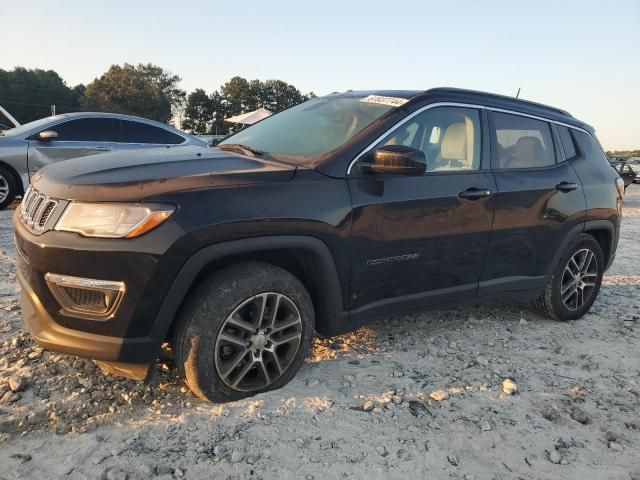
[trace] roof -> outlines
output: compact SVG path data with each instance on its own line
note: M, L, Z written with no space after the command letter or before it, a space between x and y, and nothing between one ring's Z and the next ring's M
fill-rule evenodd
M440 87L421 91L415 90L383 90L349 91L332 95L359 96L377 95L404 98L410 100L407 106L419 103L430 103L440 101L476 104L508 110L512 110L561 122L576 126L594 132L594 128L575 118L568 112L562 109L518 98L479 91L447 87Z
M332 92L331 96L360 97L365 97L371 95L383 96L392 97L397 97L407 99L411 99L425 92L421 90L349 90L344 92Z
M532 107L549 110L555 113L559 113L568 116L572 116L566 111L558 108L535 102L513 97L479 91L446 87L439 88L435 88L425 91L425 93L446 93L463 94L471 96L478 97L485 99L496 100L504 102L509 102L518 105L532 106Z
M125 120L143 121L152 123L156 123L167 126L161 122L160 122L142 117L116 113L106 112L71 112L69 113L64 113L58 114L51 118L76 118L80 117L84 118L91 117L100 118L102 117L117 118Z
M425 91L422 95L413 98L412 101L424 100L435 101L452 101L473 104L478 104L499 109L511 110L571 125L593 132L593 127L575 118L568 112L562 109L530 101L502 95L470 90L454 88L434 88Z

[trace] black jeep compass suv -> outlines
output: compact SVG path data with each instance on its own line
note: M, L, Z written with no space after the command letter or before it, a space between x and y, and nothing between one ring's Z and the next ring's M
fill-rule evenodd
M609 164L591 128L562 110L512 98L455 89L434 89L426 91L347 92L310 100L229 136L215 148L169 148L110 154L55 163L36 173L14 220L24 320L35 340L45 348L99 360L104 369L138 379L147 378L164 342L170 343L178 368L193 391L206 400L227 401L286 385L303 363L314 333L333 335L349 330L375 317L410 309L503 297L533 302L543 314L559 320L577 319L590 309L617 248L623 183Z

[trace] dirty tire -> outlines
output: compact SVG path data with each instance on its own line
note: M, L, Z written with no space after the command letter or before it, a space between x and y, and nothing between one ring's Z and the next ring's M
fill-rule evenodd
M12 203L16 196L18 191L18 185L14 176L12 172L4 166L0 165L0 188L3 192L0 192L0 209L3 209Z
M293 378L302 365L308 353L315 329L314 322L314 310L310 296L300 281L293 275L281 268L270 264L257 262L246 262L225 268L206 278L187 299L177 320L179 325L173 339L176 365L180 373L194 393L204 400L219 402L231 401L282 387ZM218 338L231 314L247 300L265 292L274 292L294 304L301 320L299 325L300 341L295 354L289 364L277 378L267 385L243 391L230 387L228 377L222 377L219 372ZM265 370L264 378L269 377Z
M564 321L578 319L588 312L598 295L604 271L605 259L602 249L596 239L588 234L580 233L572 239L556 265L542 295L533 302L534 308L543 315L555 320ZM562 300L561 292L563 272L571 259L576 253L586 249L592 252L597 262L597 274L592 292L581 307L572 310L566 307Z

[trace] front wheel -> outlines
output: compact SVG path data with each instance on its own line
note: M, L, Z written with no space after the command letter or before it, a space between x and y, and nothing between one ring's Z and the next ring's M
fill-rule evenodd
M604 271L605 261L604 255L600 246L593 236L586 234L580 234L572 239L556 266L543 294L535 301L535 305L542 314L557 320L569 320L578 319L588 312L596 298L600 288Z
M190 388L202 399L219 402L235 400L281 387L290 381L302 365L309 350L314 331L314 310L309 294L298 279L286 271L273 265L255 262L248 262L223 269L205 281L187 301L187 305L178 319L180 323L173 340L176 364Z
M0 210L11 204L15 198L18 192L18 186L15 178L11 171L10 171L4 166L0 165Z

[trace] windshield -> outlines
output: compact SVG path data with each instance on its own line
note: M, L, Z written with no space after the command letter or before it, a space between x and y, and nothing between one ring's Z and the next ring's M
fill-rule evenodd
M2 132L2 136L13 136L20 135L38 127L45 126L55 120L63 117L47 117L42 119L36 120Z
M281 157L295 161L304 162L314 157L334 150L344 144L395 106L387 104L374 103L364 98L330 96L311 100L282 112L234 134L219 144L220 146L238 144L277 158Z

